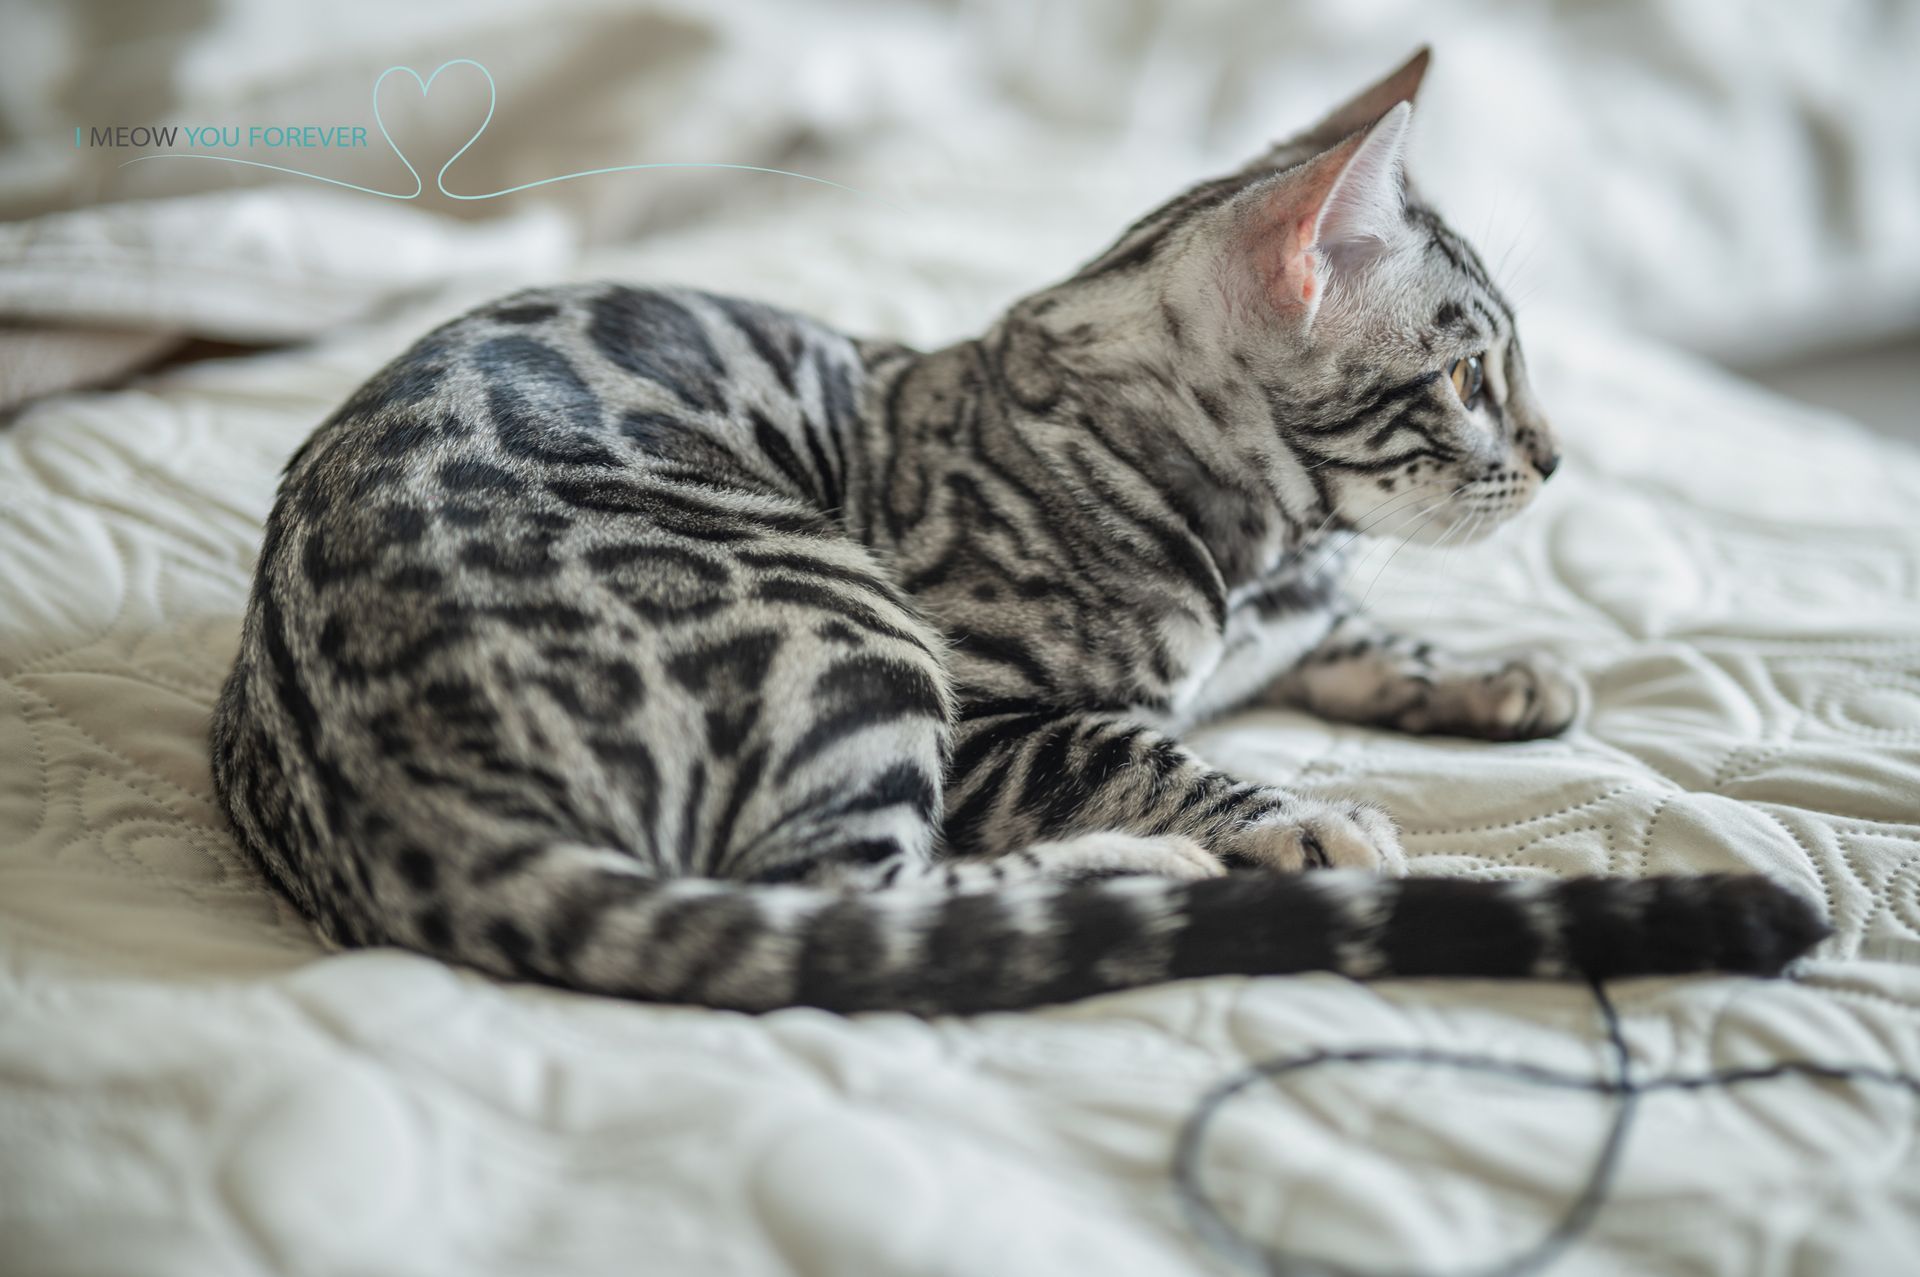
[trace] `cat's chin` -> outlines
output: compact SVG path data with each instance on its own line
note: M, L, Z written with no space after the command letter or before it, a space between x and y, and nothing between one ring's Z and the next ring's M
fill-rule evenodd
M1506 523L1523 511L1525 505L1505 509L1493 508L1466 508L1423 524L1406 539L1415 544L1428 545L1465 545L1485 540Z

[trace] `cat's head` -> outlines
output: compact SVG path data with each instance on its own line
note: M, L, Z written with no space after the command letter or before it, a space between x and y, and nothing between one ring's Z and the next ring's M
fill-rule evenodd
M1144 217L1073 278L1035 299L1041 323L1058 334L1075 318L1119 315L1132 332L1117 348L1147 376L1173 386L1191 410L1180 422L1184 434L1208 428L1232 434L1289 510L1324 510L1335 524L1422 538L1472 538L1522 509L1559 462L1554 436L1530 389L1510 307L1472 247L1419 198L1406 179L1403 156L1417 88L1429 61L1424 48L1400 69L1239 171L1192 188ZM1071 362L1071 338L1053 347Z

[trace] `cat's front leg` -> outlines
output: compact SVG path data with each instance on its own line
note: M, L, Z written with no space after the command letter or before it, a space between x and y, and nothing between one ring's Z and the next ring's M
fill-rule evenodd
M1143 838L1190 838L1227 868L1263 868L1286 871L1336 867L1398 872L1403 864L1396 832L1388 816L1367 804L1301 795L1278 786L1240 780L1205 763L1176 740L1124 711L1078 711L1022 703L1014 707L985 704L963 707L947 786L943 836L950 853L965 857L996 857L1028 848L1047 856L1049 848L1086 848L1085 839L1113 832Z
M1556 659L1540 652L1500 659L1467 658L1443 651L1426 642L1388 633L1357 614L1341 620L1321 643L1267 688L1264 703L1301 708L1330 720L1379 726L1416 734L1443 734L1498 741L1526 740L1557 735L1573 723L1585 701L1585 685L1576 673Z

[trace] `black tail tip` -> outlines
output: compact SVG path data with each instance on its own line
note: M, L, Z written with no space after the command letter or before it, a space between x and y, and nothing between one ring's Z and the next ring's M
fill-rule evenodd
M1714 890L1726 906L1719 914L1722 930L1721 947L1726 969L1772 977L1834 933L1831 927L1810 899L1759 875L1729 875L1717 879Z

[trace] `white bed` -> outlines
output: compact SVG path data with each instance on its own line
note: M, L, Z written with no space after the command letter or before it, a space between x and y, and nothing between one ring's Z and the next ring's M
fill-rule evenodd
M430 213L288 187L105 210L0 227L0 317L311 344L177 368L114 390L43 398L0 427L0 1274L256 1274L1179 1274L1236 1270L1264 1245L1362 1272L1480 1272L1544 1239L1566 1216L1605 1141L1617 1099L1436 1066L1344 1063L1249 1087L1212 1113L1195 1156L1203 1207L1174 1180L1175 1145L1209 1093L1255 1064L1319 1051L1426 1050L1605 1080L1618 1066L1592 994L1580 987L1456 982L1358 985L1330 977L1189 982L1025 1014L936 1021L792 1010L762 1017L636 1005L498 983L393 950L327 954L241 860L213 805L202 736L233 649L261 522L286 455L361 378L434 321L485 295L559 275L693 283L798 305L852 329L933 343L977 327L999 302L1080 260L1129 213L1219 151L1138 127L1096 180L1084 141L978 116L934 146L964 60L895 6L860 74L805 82L810 126L830 138L873 132L864 160L828 170L880 201L763 177L711 178L701 220L578 256L573 230L541 212L457 228ZM1353 568L1371 609L1468 648L1546 644L1592 678L1594 711L1567 739L1518 746L1409 739L1271 714L1209 728L1202 748L1239 771L1380 798L1405 827L1415 873L1477 876L1757 869L1820 900L1837 932L1789 981L1639 981L1612 988L1634 1081L1801 1059L1920 1076L1920 455L1603 328L1523 306L1530 364L1570 458L1533 510L1484 546L1436 552L1380 546ZM1642 1096L1605 1200L1556 1259L1554 1274L1909 1274L1920 1271L1920 1095L1891 1084L1787 1078ZM1692 275L1647 279L1629 315L1659 312L1712 341L1787 313L1818 317L1851 278L1879 280L1874 325L1910 306L1920 266L1910 219L1894 237L1825 246L1827 295L1722 291L1755 246L1695 258ZM1064 38L987 2L969 8L1011 95L1083 104L1105 83L1185 82L1178 59L1067 63ZM234 101L317 82L226 4L222 38L176 49L182 93L244 69ZM1578 36L1460 4L1464 67L1531 65ZM709 116L704 98L674 127L694 158L760 159L768 119ZM1289 99L1391 62L1405 33L1353 36L1329 8L1311 33L1340 57ZM1527 236L1562 254L1547 294L1597 304L1576 263L1635 236L1599 217L1559 244L1552 222ZM788 40L773 7L748 6L722 27L736 77ZM1664 14L1668 65L1692 65L1727 22L1642 4L1594 11ZM523 26L474 18L471 45L418 18L421 48L507 57ZM11 213L44 212L100 155L52 153ZM1426 161L1468 192L1479 116L1433 134ZM550 130L560 169L611 162L590 136ZM1875 217L1908 204L1908 189L1856 167ZM216 271L180 251L221 217ZM572 3L585 42L614 11ZM591 208L646 203L644 176ZM1537 181L1550 219L1576 202ZM1237 47L1197 17L1197 45ZM1474 100L1441 80L1434 109ZM375 66L387 51L358 49L335 63ZM1211 1209L1244 1241L1195 1225ZM1818 221L1804 206L1768 233Z
M202 732L232 650L261 517L283 458L358 378L437 315L502 284L469 281L452 294L306 349L188 366L122 390L43 401L0 433L0 1270L25 1274L172 1273L1184 1273L1226 1263L1190 1228L1169 1173L1176 1135L1205 1092L1251 1062L1315 1049L1426 1046L1605 1077L1610 1060L1590 995L1578 987L1220 978L1030 1013L933 1022L789 1011L760 1018L634 1005L498 984L396 951L325 954L238 857L212 806ZM1920 457L1670 356L1543 318L1528 327L1540 392L1556 411L1571 461L1524 520L1482 548L1364 556L1354 575L1376 609L1469 646L1546 643L1589 673L1593 716L1569 739L1517 746L1410 740L1280 715L1238 719L1203 736L1208 752L1244 771L1377 795L1401 815L1418 873L1486 875L1756 868L1821 899L1838 932L1792 982L1646 981L1615 989L1637 1076L1800 1058L1920 1072ZM1253 1237L1366 1269L1456 1269L1523 1249L1563 1212L1602 1140L1610 1101L1431 1069L1350 1065L1249 1092L1217 1115L1199 1164L1222 1213ZM1608 1203L1556 1272L1889 1273L1920 1271L1920 1177L1913 1096L1880 1086L1784 1079L1735 1092L1648 1096ZM988 257L957 194L917 230L881 236L891 211L827 194L580 263L575 272L751 288L857 327L955 333L1051 254L1078 219L1065 209Z

